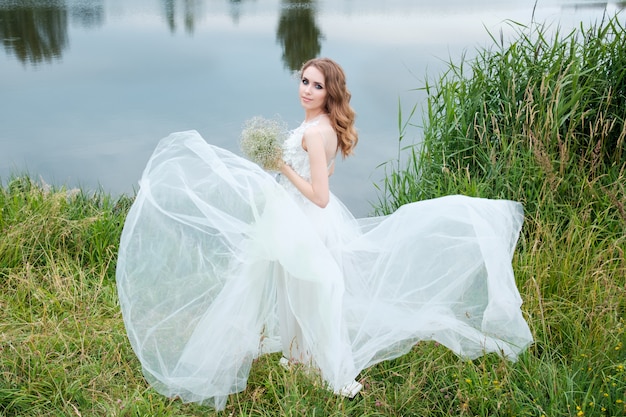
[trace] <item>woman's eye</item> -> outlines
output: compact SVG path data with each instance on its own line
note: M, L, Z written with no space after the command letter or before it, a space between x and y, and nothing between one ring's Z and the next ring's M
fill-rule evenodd
M316 84L315 87L317 89L321 89L319 90L323 89L322 85L318 84Z
M307 84L309 83L307 79L302 79L302 83L305 85L309 85Z

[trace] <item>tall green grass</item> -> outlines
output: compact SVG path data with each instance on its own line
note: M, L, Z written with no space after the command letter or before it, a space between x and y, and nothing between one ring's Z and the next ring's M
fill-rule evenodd
M465 362L435 343L419 343L408 355L370 367L359 376L365 388L355 400L346 400L326 391L317 379L297 370L289 372L278 366L278 355L261 356L253 365L246 391L230 397L223 416L345 416L617 416L626 414L625 332L626 298L626 249L624 115L626 52L623 28L616 17L596 26L547 39L542 26L519 27L519 37L508 46L494 36L495 49L483 51L474 61L453 64L438 81L427 83L428 111L424 118L424 147L401 150L399 157L408 164L391 163L378 210L387 213L407 202L455 193L523 201L527 218L513 263L524 303L523 309L537 342L517 362L512 364L493 354ZM0 416L215 416L213 409L164 398L147 385L127 339L117 301L114 272L120 232L132 198L49 187L26 177L13 177L0 190ZM410 128L411 120L400 120L401 137Z
M517 385L545 415L623 415L626 386L623 370L626 306L626 33L619 15L600 23L564 34L556 30L549 39L546 28L537 24L527 27L516 24L518 37L508 45L493 35L494 47L481 51L473 60L450 64L442 77L425 85L428 98L424 119L422 144L401 149L398 160L389 163L376 212L384 215L409 202L456 193L489 198L502 198L520 201L525 205L526 220L514 264L528 320L537 341L525 359L510 368L525 375ZM400 138L406 135L412 121L399 118ZM471 414L491 415L477 407ZM512 414L522 414L523 407Z

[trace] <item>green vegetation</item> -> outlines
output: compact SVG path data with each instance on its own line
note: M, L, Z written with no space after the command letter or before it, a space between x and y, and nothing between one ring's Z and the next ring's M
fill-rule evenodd
M377 211L385 214L408 202L456 193L489 198L503 198L523 202L527 218L513 263L526 314L537 342L519 363L506 368L520 379L515 384L516 393L505 403L512 408L503 415L623 415L626 396L624 358L626 301L626 34L617 16L600 25L547 39L542 27L520 28L518 40L506 46L494 37L495 49L482 51L473 61L449 65L448 71L435 83L424 86L428 94L423 144L418 148L408 146L400 150L399 161L390 162ZM468 415L491 415L501 413L486 401L470 397ZM410 123L400 119L401 144Z
M361 377L366 389L353 401L334 396L303 372L282 370L275 355L264 356L254 363L246 392L230 396L224 415L485 416L613 416L626 415L626 331L626 149L626 34L616 17L598 26L547 39L541 26L519 27L519 38L508 46L494 38L496 49L483 51L474 61L455 64L435 84L427 84L428 111L424 119L424 146L400 150L399 159L408 159L407 164L391 163L378 210L387 213L407 202L454 193L519 200L525 204L527 217L514 262L525 313L537 342L514 364L491 354L473 361L461 360L435 343L419 343L410 354L365 370ZM0 416L214 416L212 409L165 398L148 388L126 337L116 295L114 272L118 241L131 199L48 187L25 177L14 177L0 191ZM400 120L401 138L410 124Z

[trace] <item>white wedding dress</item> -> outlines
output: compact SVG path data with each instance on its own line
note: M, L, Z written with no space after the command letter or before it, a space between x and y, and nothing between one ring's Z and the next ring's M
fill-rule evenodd
M170 134L159 143L141 178L139 191L127 217L120 244L117 271L119 299L129 339L150 384L161 394L224 409L228 395L245 389L252 360L264 353L282 351L285 357L310 364L335 392L358 377L360 371L378 362L404 355L419 340L435 340L467 359L494 351L512 360L533 341L520 309L521 302L510 263L524 217L519 202L450 196L405 205L389 216L355 219L334 195L324 210L306 200L285 178L279 179L243 158L205 142L195 130ZM308 157L300 145L303 132L311 124L301 124L284 144L285 159L304 179L309 177Z

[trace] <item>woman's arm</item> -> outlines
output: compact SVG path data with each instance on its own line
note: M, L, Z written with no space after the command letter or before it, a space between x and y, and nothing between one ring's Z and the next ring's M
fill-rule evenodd
M305 131L303 138L303 143L308 154L309 158L311 177L310 183L301 177L287 164L283 164L281 168L281 173L287 177L303 195L319 207L324 208L329 203L329 179L328 164L326 156L325 143L321 130L316 128L310 128Z

